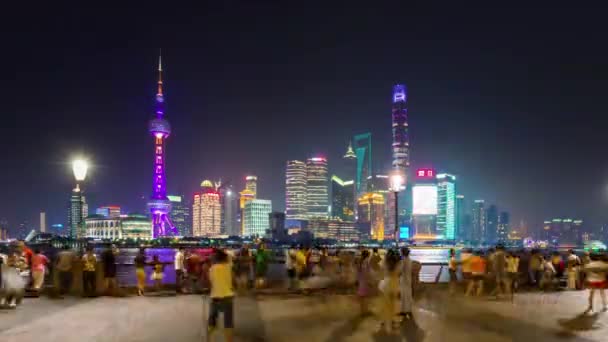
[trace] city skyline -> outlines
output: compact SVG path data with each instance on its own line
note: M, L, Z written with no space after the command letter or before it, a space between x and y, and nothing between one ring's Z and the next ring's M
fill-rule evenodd
M167 149L168 192L191 198L201 180L206 178L232 180L237 191L244 187L244 176L255 173L259 178L259 197L273 200L273 210L284 211L284 162L324 154L333 175L349 140L356 134L372 133L375 172L391 169L391 88L403 82L408 88L411 169L432 167L458 176L458 193L464 194L470 206L475 198L498 204L511 214L511 223L524 219L537 230L546 217L579 217L595 227L606 221L606 162L601 152L604 121L598 120L601 83L592 81L607 70L600 58L591 60L593 72L575 67L575 52L599 49L593 56L606 57L606 52L590 43L593 37L585 36L578 48L563 52L554 37L562 36L557 20L543 28L534 24L533 13L519 15L534 28L532 34L506 21L490 24L483 33L459 26L448 41L438 40L454 20L438 12L431 21L439 26L427 27L422 19L411 16L408 27L400 27L389 20L367 22L366 37L385 37L373 42L347 34L348 29L326 38L314 32L302 35L303 43L280 43L284 35L274 32L281 19L271 20L261 33L248 33L245 37L258 45L239 40L236 48L223 43L245 28L244 22L231 31L220 22L229 15L246 19L245 11L219 11L211 23L191 31L196 35L213 27L216 34L202 37L200 48L164 48L168 104L173 131ZM34 58L37 50L12 40L9 48L14 53L0 57L16 76L0 83L7 100L5 110L16 118L2 138L0 150L8 162L0 184L4 194L0 214L14 230L22 221L36 222L39 211L46 211L49 225L65 222L66 193L74 187L68 164L74 155L86 155L92 164L85 186L87 201L93 207L116 202L128 212L145 213L145 201L150 195L152 147L144 125L154 111L152 95L157 48L107 49L86 45L79 49L60 48L61 42L48 49L44 58ZM305 21L295 19L289 32L305 32ZM340 27L342 19L331 22L331 9L321 25ZM538 50L532 42L533 37L544 38L546 50ZM512 48L508 51L478 49L494 44ZM160 39L146 42L148 46L166 45L162 34ZM249 51L241 59L236 52L244 47ZM418 35L402 34L418 27ZM522 56L534 56L523 66Z

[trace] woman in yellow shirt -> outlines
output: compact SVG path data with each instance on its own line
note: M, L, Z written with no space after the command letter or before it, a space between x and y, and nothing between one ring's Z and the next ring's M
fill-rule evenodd
M211 299L208 322L208 339L211 340L217 324L217 319L221 311L224 317L224 333L225 341L229 342L233 341L233 329L234 325L233 304L234 295L232 267L230 265L228 256L224 250L216 249L214 253L214 263L209 270L209 278L211 286L211 291L210 295Z

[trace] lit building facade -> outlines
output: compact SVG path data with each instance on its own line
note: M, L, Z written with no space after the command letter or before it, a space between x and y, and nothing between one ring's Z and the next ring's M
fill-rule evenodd
M305 162L298 160L287 161L286 170L286 219L291 220L307 220L307 170Z
M496 205L490 205L486 211L486 235L484 241L493 244L497 242L498 238L498 227L499 213L498 209Z
M357 196L370 191L367 184L368 177L373 174L372 163L372 148L371 133L365 133L354 136L353 140L354 146L354 150L356 157L356 174L355 181Z
M392 155L393 159L392 163L393 169L399 172L406 179L405 177L408 173L410 165L409 131L407 101L407 90L405 85L396 85L393 87L392 124L392 136L393 140L392 147Z
M565 246L576 246L582 244L583 220L568 218L555 218L550 220L546 220L543 228L545 235L545 237L551 244Z
M245 208L247 203L254 200L254 195L250 190L246 189L243 190L243 191L239 193L240 197L239 199L240 219L240 231L239 236L244 236L245 232Z
M437 181L438 204L437 223L437 235L444 236L445 239L452 240L456 238L456 191L455 187L456 177L449 174L437 174Z
M171 202L172 206L170 216L171 221L177 229L179 236L192 236L192 220L190 212L190 206L185 203L184 197L176 195L168 195L168 197Z
M99 215L110 218L120 217L121 215L121 210L120 206L110 205L108 206L103 206L96 209L96 214Z
M358 223L362 224L369 227L369 232L367 232L371 239L380 241L384 240L385 224L385 199L383 195L378 193L365 193L358 198Z
M171 209L171 203L167 197L166 186L165 154L166 140L171 133L171 127L168 121L164 117L164 101L161 58L159 56L159 63L158 68L159 78L157 83L156 106L156 112L153 118L149 122L149 132L154 138L154 158L153 189L152 194L147 205L153 222L154 237L177 235L177 231L171 222L169 216Z
M245 202L244 213L244 236L252 236L263 237L270 228L270 223L269 216L272 211L272 203L270 200L256 199Z
M498 218L497 231L497 242L503 244L510 240L517 240L517 238L522 239L517 234L513 234L510 236L511 231L510 226L510 216L508 212L503 211L499 214ZM517 231L512 231L515 232Z
M357 230L353 221L345 221L338 219L318 219L314 220L310 220L307 229L312 232L315 238L330 239L342 242L358 242L360 239L358 230Z
M221 235L221 223L222 219L221 214L221 206L219 193L215 188L212 182L208 180L206 180L201 183L201 192L194 194L193 208L192 215L193 219L192 223L193 236L198 237L213 237Z
M247 176L246 177L246 186L245 188L250 191L253 195L254 198L257 198L257 180L258 182L257 176L251 175Z
M269 238L281 240L287 238L287 231L285 227L286 215L282 212L273 212L269 214L269 227L270 231Z
M438 191L437 180L435 170L431 169L420 169L416 171L416 182L412 187L412 223L414 234L412 239L419 240L427 240L442 239L446 237L438 233L437 226L438 204Z
M68 218L69 236L73 238L80 238L86 236L86 229L84 225L84 220L88 215L88 206L86 200L86 198L78 185L72 192L69 205Z
M236 192L233 191L231 187L223 187L220 191L220 195L222 210L223 219L222 222L222 233L226 235L233 236L240 236L241 230L237 220L238 209L237 196Z
M86 237L90 238L107 240L128 239L128 238L135 239L148 240L152 238L152 223L151 219L143 215L127 215L119 217L107 217L103 215L94 214L85 219Z
M465 201L465 196L460 194L456 195L456 203L455 201L456 209L456 225L455 238L458 240L469 240L467 235L470 230L466 223L466 214L467 216Z
M331 195L332 199L331 204L331 218L338 218L344 221L349 221L353 222L355 217L354 180L344 181L335 175L333 175L331 179Z
M485 200L475 200L473 204L472 215L472 228L471 241L480 242L486 241L487 233L487 220L486 215Z
M328 190L328 168L327 159L318 157L307 159L306 168L307 173L306 182L306 206L307 216L309 219L320 218L327 218L328 216L329 203Z

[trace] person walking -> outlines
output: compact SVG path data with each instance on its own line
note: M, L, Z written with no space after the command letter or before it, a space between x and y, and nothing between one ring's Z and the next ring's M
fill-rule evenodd
M410 320L412 317L413 294L412 287L412 261L409 256L410 252L409 248L405 247L401 251L402 257L400 274L401 272L400 283L400 287L401 309L399 315Z
M542 256L538 250L532 250L528 265L529 284L535 287L539 287L543 268L543 260Z
M118 256L119 252L116 245L112 244L111 247L105 250L102 255L103 268L104 274L105 286L106 294L111 296L116 293L117 285L116 274L117 270L116 261L116 257Z
M380 329L388 333L393 327L393 319L395 311L395 301L397 298L399 291L399 253L395 250L389 250L386 255L384 262L384 278L379 284L379 289L382 294L381 310L380 319L381 317Z
M180 246L177 251L174 257L174 264L176 284L176 293L184 293L183 282L185 269L185 265L184 261L185 259L184 252L184 248Z
M606 300L605 290L608 286L607 276L608 272L608 263L602 260L602 256L598 254L591 254L589 263L584 266L586 274L586 286L590 289L587 310L583 313L587 314L593 311L594 294L596 290L599 290L603 306L602 312L608 311L608 304Z
M48 262L48 258L41 253L40 249L36 248L33 255L31 260L32 266L31 268L33 281L32 286L35 291L39 294L43 285L45 276L45 272Z
M449 286L449 294L452 295L454 294L458 285L458 280L457 273L458 263L455 255L455 251L452 247L452 249L450 249L450 256L448 265L449 273L449 277L450 281Z
M514 295L519 285L519 267L520 259L515 253L511 252L508 255L506 260L507 264L507 276L508 280L507 287L507 291L511 296L511 300L513 300Z
M242 294L244 292L249 288L249 284L250 276L252 271L253 263L253 259L249 250L245 245L240 250L235 267L236 269L236 273L237 291Z
M295 246L292 245L290 248L285 251L285 265L287 272L288 281L287 285L287 289L290 290L294 289L295 285L296 271L296 251Z
M92 297L96 296L96 270L97 258L93 252L93 248L89 246L86 249L86 254L82 257L83 271L83 293L84 297Z
M466 296L471 296L476 287L476 296L480 297L483 293L484 284L484 280L486 275L486 261L483 257L483 252L478 250L470 260L471 274L471 280L467 287Z
M146 262L145 251L144 247L140 249L134 260L134 264L136 269L137 287L138 291L138 296L144 296L146 278L145 269Z
M265 286L266 274L270 257L270 255L262 242L255 254L255 264L256 288L262 288Z
M552 258L540 259L543 260L542 265L542 275L540 283L540 288L545 291L550 290L554 288L554 282L557 272L551 259Z
M373 281L372 274L369 257L370 254L368 250L363 250L359 261L357 273L357 279L358 283L357 290L357 297L359 302L360 308L360 315L365 316L369 314L369 298L371 295L371 289L374 283Z
M164 277L164 265L159 259L158 255L154 255L152 263L153 267L153 272L151 278L154 282L155 289L158 293L162 288L162 281Z
M23 278L20 273L20 253L13 250L8 254L6 263L3 267L2 274L2 282L1 286L4 297L0 302L1 306L7 304L9 308L14 309L20 304L25 292L26 281Z
M68 248L70 246L64 245L61 251L58 253L54 269L56 270L58 274L59 296L63 296L69 292L72 286L73 272L73 264L76 259L76 255L73 251Z
M570 290L575 290L580 287L579 284L579 278L581 261L579 257L576 255L572 249L570 249L566 260L567 268L567 288Z
M507 273L507 267L506 254L505 249L503 245L498 245L493 255L492 261L493 265L492 268L496 283L495 288L491 293L496 295L496 298L499 298L504 295L508 295L509 279Z
M209 276L211 287L210 297L211 299L209 310L208 325L208 332L207 336L208 340L213 340L213 336L216 330L218 315L223 312L224 324L224 341L229 342L233 342L234 314L234 296L232 268L230 265L228 257L226 253L220 249L214 250L214 263L209 270Z

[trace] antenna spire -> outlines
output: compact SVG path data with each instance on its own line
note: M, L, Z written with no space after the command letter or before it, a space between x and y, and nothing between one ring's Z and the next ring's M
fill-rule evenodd
M162 49L159 49L159 59L158 70L159 74L158 83L158 89L157 96L161 96L163 95L163 91L162 84L163 86L162 77Z

